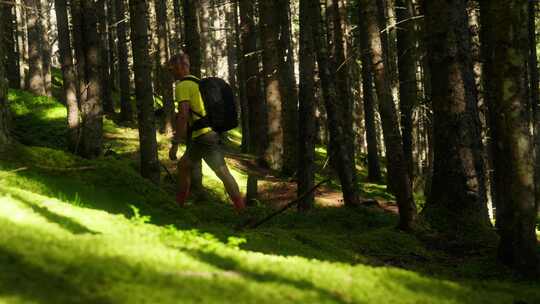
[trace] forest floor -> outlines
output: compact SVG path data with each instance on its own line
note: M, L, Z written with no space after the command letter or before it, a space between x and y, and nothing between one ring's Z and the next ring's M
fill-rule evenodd
M227 202L222 185L208 168L204 167L206 195L192 198L186 209L174 205L174 185L165 171L160 189L139 176L137 159L138 139L135 126L119 126L109 119L105 120L106 155L96 160L85 160L65 152L65 106L53 99L33 96L25 92L12 90L9 94L15 127L14 134L19 143L0 157L0 303L540 303L540 282L523 280L495 261L496 247L449 252L433 247L418 237L394 229L398 219L390 196L383 185L362 183L362 197L380 200L382 207L342 208L336 181L318 190L316 208L305 215L291 210L256 229L239 231L234 228L241 222ZM250 158L232 150L227 159L239 183L245 186L248 172L261 175L261 200L249 211L260 218L294 196L295 185L255 166ZM159 136L159 157L173 175L174 165L168 158L166 137ZM318 149L318 162L324 164L324 151ZM231 132L231 143L238 142L238 133ZM317 180L325 179L326 171L322 170ZM361 180L365 180L365 172L360 167Z

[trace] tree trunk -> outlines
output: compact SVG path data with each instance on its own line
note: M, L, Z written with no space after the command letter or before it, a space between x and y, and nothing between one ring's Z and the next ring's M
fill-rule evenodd
M373 77L371 71L371 66L372 66L368 39L367 30L360 30L361 50L362 72L362 86L364 111L364 115L368 156L368 182L378 183L382 181L382 178L379 161L379 153L377 137L377 131L375 123L375 105L373 87Z
M298 124L299 135L297 140L298 144L298 152L302 157L298 157L298 187L297 196L301 196L314 186L315 161L315 157L314 153L316 132L315 125L315 78L314 80L316 59L313 32L313 26L317 26L310 15L310 0L300 0L300 43L299 58L300 70L299 111L299 126ZM305 211L310 209L313 205L314 201L314 194L310 193L298 205L299 210Z
M400 24L397 30L397 54L398 60L399 82L400 109L401 113L401 126L403 142L403 149L407 165L408 172L412 183L413 177L413 168L412 131L413 127L412 120L412 111L418 99L417 90L416 65L416 34L414 21L411 19L414 14L414 8L411 0L396 0L397 22Z
M183 7L185 24L190 26L184 26L185 33L184 34L185 38L186 50L190 58L190 64L191 72L194 76L201 77L201 67L202 63L201 54L201 39L198 12L200 9L200 5L199 1L191 0L182 0Z
M488 65L489 74L485 74L486 80L493 82L493 98L488 105L490 116L490 134L493 141L494 179L497 207L497 229L500 236L499 259L524 274L534 276L540 273L536 251L535 217L534 170L532 150L532 139L529 129L530 114L526 64L529 56L528 17L528 1L508 2L490 2L482 5L482 16L488 16L488 21L492 28L492 32L485 36L489 44L498 46L489 55L494 55Z
M398 103L399 83L397 60L397 32L396 34L397 26L395 26L396 20L396 13L394 10L394 0L374 0L377 4L378 12L377 17L381 31L382 47L383 52L385 55L387 75L392 97L397 106ZM387 178L391 181L391 175ZM392 192L394 189L388 189Z
M434 162L431 192L423 212L424 217L436 229L460 239L475 231L482 231L489 227L487 217L484 169L476 93L470 48L466 8L466 0L459 0L451 4L443 0L425 2L426 28L428 32L427 53L430 70L438 72L431 75L433 113L433 136Z
M225 5L224 10L225 18L224 26L229 29L225 34L226 43L225 44L225 49L227 61L227 67L228 81L235 93L236 100L238 100L239 96L238 92L241 91L239 87L236 70L238 65L237 59L239 54L238 49L237 38L239 38L238 28L238 24L235 12L236 8L235 3L232 3Z
M23 0L16 0L16 4L17 32L19 57L20 79L20 84L19 88L29 88L28 79L28 51L27 26L25 10Z
M49 6L49 0L41 0L38 4L39 8L39 12L40 32L41 36L40 39L41 47L40 45L42 60L42 70L45 88L46 96L52 96L52 79L51 68L52 48L49 37L49 32L51 27Z
M3 40L5 56L6 60L5 69L6 75L9 81L9 86L13 88L20 88L20 82L19 57L17 43L17 32L16 30L17 26L15 12L15 1L13 0L10 3L0 4L3 16L1 21L4 28L4 32L0 39Z
M107 9L107 20L109 27L107 41L108 39L108 46L110 66L110 74L109 72L111 92L118 91L118 81L117 83L118 68L116 38L117 37L115 24L116 16L114 0L106 1ZM116 109L116 106L113 99L113 104Z
M7 146L10 141L9 137L8 124L8 109L7 98L8 84L6 81L6 73L5 68L3 62L0 65L0 151L4 150ZM4 58L5 53L4 44L0 44L0 58ZM0 28L0 37L4 37L6 28L2 25ZM0 9L0 19L4 19L5 10Z
M130 75L128 59L128 49L127 44L126 23L127 25L126 17L125 0L114 0L115 2L117 29L116 27L118 41L117 44L119 80L120 88L120 117L121 121L132 121L133 117L133 108L131 103L130 86Z
M109 52L108 48L109 44L108 37L109 28L107 20L106 1L104 0L98 0L96 3L96 10L99 27L99 46L101 62L100 63L100 74L101 96L104 113L113 114L115 113L111 92L111 84L112 86L110 68L112 65L111 58L109 58Z
M212 52L212 34L210 31L210 25L213 18L211 16L211 9L212 11L210 0L199 0L199 7L198 11L199 17L200 40L201 46L200 53L201 51L201 73L206 76L211 76L215 75Z
M184 28L185 32L184 36L185 36L186 51L190 59L190 64L191 72L194 76L201 77L202 58L201 53L201 41L200 28L198 14L200 10L200 1L196 0L183 0L182 5L183 3L184 20L186 25ZM195 192L203 189L202 180L202 162L200 161L193 165L191 180L191 187Z
M240 24L240 32L242 51L242 64L245 72L246 86L246 99L248 111L248 127L249 131L248 136L248 152L253 154L261 158L267 138L263 122L265 121L266 111L264 100L260 95L261 91L259 73L259 58L256 53L257 49L257 42L255 18L255 0L239 0ZM248 202L257 197L257 178L253 175L249 175L247 185L247 194Z
M267 129L268 142L264 154L264 159L267 165L273 170L280 171L283 169L283 154L284 150L283 129L283 109L284 99L281 88L284 85L280 76L280 57L279 40L281 25L275 15L278 8L275 1L263 1L259 3L261 37L263 48L263 69L265 92L265 96L267 107Z
M172 55L177 53L181 50L182 42L183 31L182 28L182 20L181 5L180 0L172 0L173 4L174 26L175 31L175 35L173 39L172 40L172 44L173 48L171 51Z
M421 126L421 132L420 137L422 141L422 147L425 152L425 164L422 164L422 169L424 181L424 196L429 198L431 191L433 172L433 128L432 100L431 75L431 71L426 53L426 40L424 36L420 39L418 39L418 48L420 60L422 91ZM418 33L424 33L426 30L425 18L417 19ZM419 16L423 15L423 8L419 6L419 0L413 0L418 7L415 7L415 16Z
M159 0L155 2L158 45L158 53L159 63L158 72L159 84L158 93L162 96L164 113L165 113L165 134L172 134L174 127L175 118L174 113L174 101L171 74L167 71L166 66L169 59L168 41L167 12L166 0Z
M540 219L540 101L538 61L536 48L537 44L536 31L536 20L537 2L529 2L529 47L530 45L529 60L530 76L531 102L533 114L534 134L534 142L535 160L534 164L535 172L535 200L537 216Z
M356 206L359 202L359 197L356 182L356 172L354 164L354 160L350 159L350 155L345 142L346 136L341 121L344 116L343 109L339 106L335 83L331 76L328 52L325 46L324 39L321 28L322 20L321 8L317 2L313 1L310 5L310 15L314 17L316 26L313 27L313 36L317 39L315 45L318 45L316 57L319 69L319 74L323 91L325 107L326 107L328 128L330 132L330 139L333 150L337 172L339 177L342 189L345 206Z
M346 57L344 46L343 30L345 21L341 18L340 0L332 0L332 9L327 13L331 13L333 34L334 54L334 62L335 66L333 67L336 81L336 88L340 105L343 109L344 116L343 123L344 133L346 137L345 140L349 155L349 159L353 160L353 166L355 163L355 138L353 130L353 111L351 85L348 73L349 62Z
M70 151L75 152L77 151L80 124L79 119L79 111L77 99L77 83L71 45L71 41L69 29L69 25L66 0L55 0L55 6L58 34L59 51L63 77L63 85L64 95L67 111L68 137L68 147Z
M368 37L368 44L370 49L372 68L381 117L385 145L388 170L388 174L391 178L399 209L400 217L399 228L403 230L409 230L414 227L416 216L416 207L413 199L410 178L408 173L406 159L403 151L402 140L399 128L398 119L393 99L391 94L387 69L387 61L383 49L380 33L380 29L377 20L377 6L371 1L363 0L363 13L362 18L364 22L363 30L367 31Z
M236 45L236 59L237 65L236 69L237 73L236 77L239 93L238 95L240 104L241 114L241 120L242 136L241 149L242 153L247 153L249 150L249 140L250 136L249 121L249 114L247 92L246 61L244 57L243 47L241 38L243 34L242 34L239 22L239 8L240 10L239 0L234 0L233 14L231 22L234 22L235 32L234 37Z
M38 12L37 0L24 0L24 4L27 8L26 10L28 46L29 81L27 84L27 89L35 95L46 95L45 84L45 80L43 76L43 66L40 43L41 39L41 27L39 23L40 22Z
M99 36L97 30L97 20L96 7L93 0L81 0L81 12L85 12L82 16L82 29L84 40L83 49L85 65L84 64L85 98L80 101L82 130L80 155L87 158L93 158L97 157L101 154L102 150L103 119L101 93L100 64ZM79 79L83 76L79 74Z
M289 176L294 174L297 170L298 160L298 94L296 86L296 80L294 76L293 50L291 36L290 4L290 0L276 0L278 11L282 12L278 18L281 30L279 41L279 52L281 60L280 65L280 75L282 86L281 86L283 101L282 106L283 128L283 148L284 152L282 173Z
M131 27L131 38L134 63L135 83L138 118L139 137L140 145L141 169L141 175L156 184L160 183L160 170L157 152L157 145L153 104L153 91L151 77L152 63L149 53L147 3L145 0L129 0Z
M75 63L77 75L77 96L79 108L86 99L87 90L86 89L85 66L85 56L83 47L84 43L83 26L83 15L81 11L81 0L69 0L72 24L73 45L75 57ZM82 128L79 132L79 137L77 145L77 149L78 149L82 132Z
M489 156L489 151L488 143L489 137L487 133L488 131L487 121L488 111L484 96L485 95L485 91L482 86L482 64L480 36L480 26L479 3L478 1L467 1L468 25L470 35L471 51L475 84L475 88L477 92L478 100L478 109L480 125L480 134L482 145L482 155L484 162L484 170L486 194L486 209L488 209L487 215L489 216L489 205L493 205L491 201L491 185L490 172L492 172Z

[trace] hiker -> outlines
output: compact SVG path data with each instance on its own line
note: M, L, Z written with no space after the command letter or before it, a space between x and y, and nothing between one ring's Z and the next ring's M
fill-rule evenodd
M223 153L220 146L220 135L209 127L193 126L196 122L206 116L206 109L199 88L198 78L190 74L190 63L188 55L184 53L173 55L169 62L169 68L176 81L175 100L178 111L176 119L176 129L169 154L170 160L176 160L179 142L185 142L187 146L186 151L178 163L178 188L176 196L176 201L180 206L184 206L190 191L192 165L203 159L216 174L223 184L236 210L240 212L246 208L245 200L239 189L237 182L231 174L225 162Z

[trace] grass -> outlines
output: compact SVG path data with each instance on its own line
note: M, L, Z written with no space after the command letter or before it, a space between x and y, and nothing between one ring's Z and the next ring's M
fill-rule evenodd
M0 156L0 292L0 303L369 303L540 303L539 283L517 279L508 269L495 263L494 250L489 248L482 252L453 255L429 247L415 236L395 230L396 216L376 209L317 208L309 214L286 213L256 230L237 231L233 227L241 221L224 201L223 188L213 175L206 175L205 186L216 188L204 201L194 202L182 209L175 206L166 183L161 189L142 179L137 172L137 163L133 157L137 153L136 131L107 122L107 145L118 155L94 160L85 160L62 151L60 142L53 140L62 129L52 127L63 119L47 113L60 113L61 104L51 99L35 98L20 91L10 91L10 99L16 123L25 116L28 124L18 126L17 138L28 145L16 145ZM383 187L374 184L363 188L378 196L388 195ZM166 158L166 139L160 138L160 158ZM260 217L270 211L263 205L251 210ZM235 170L236 176L241 180L247 173ZM36 109L34 114L24 109Z

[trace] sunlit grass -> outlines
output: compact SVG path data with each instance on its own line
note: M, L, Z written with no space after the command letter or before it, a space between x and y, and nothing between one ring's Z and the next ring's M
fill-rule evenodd
M299 256L283 256L258 253L238 248L249 244L249 236L236 235L231 232L223 239L197 229L182 230L169 226L162 227L147 223L134 216L112 215L106 212L73 206L69 203L13 187L2 186L0 198L0 224L4 227L0 233L0 261L8 271L0 273L0 286L4 287L0 293L0 302L23 303L46 299L55 303L63 303L75 300L88 303L115 302L177 303L179 298L184 303L277 303L364 303L479 303L489 299L490 303L505 303L534 296L534 286L522 286L520 296L505 291L510 286L493 282L491 286L473 285L426 277L417 273L390 267L377 267L309 259ZM382 231L378 234L367 234L360 246L379 252L373 244L391 246L385 250L394 250L396 254L409 254L406 249L416 246L413 239L400 243L379 242L389 233ZM9 282L22 277L28 278L16 285Z

